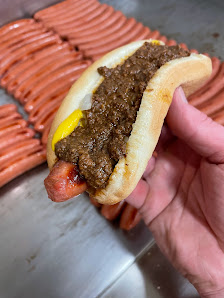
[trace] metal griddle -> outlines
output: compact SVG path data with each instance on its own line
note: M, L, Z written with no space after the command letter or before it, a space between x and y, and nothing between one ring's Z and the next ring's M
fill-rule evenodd
M87 196L83 195L76 199L60 204L52 203L47 197L43 184L43 180L49 172L45 164L26 173L0 189L0 298L38 298L109 297L149 297L182 298L199 297L194 288L181 276L173 268L160 252L147 228L141 223L130 232L121 231L116 224L112 224L103 218L95 207L91 205ZM224 20L223 16L224 8L224 2L203 0L193 1L139 0L108 0L102 2L110 4L116 9L122 10L126 16L132 16L149 27L153 30L158 29L163 34L180 42L185 42L188 46L224 59L224 41L223 36ZM42 1L18 0L6 1L0 0L0 25L19 18L30 16L36 11L57 2L48 0ZM0 89L0 104L8 102L15 102L12 98Z

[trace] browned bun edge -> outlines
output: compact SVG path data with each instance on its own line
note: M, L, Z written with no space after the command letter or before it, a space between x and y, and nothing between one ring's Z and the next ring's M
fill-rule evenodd
M102 204L114 204L124 199L133 191L141 177L154 150L159 138L164 120L172 100L173 94L176 88L181 85L186 95L189 96L203 84L211 74L212 66L210 58L204 55L192 53L189 57L179 58L171 61L167 63L160 68L149 82L147 87L143 95L141 104L131 134L127 143L127 156L119 161L109 179L109 183L105 189L100 189L96 191L95 199ZM58 111L53 122L48 139L47 152L47 159L50 170L56 161L56 157L51 147L52 138L59 124L67 118L74 110L79 108L81 102L86 94L91 94L98 87L103 78L98 74L97 69L101 66L114 67L121 63L135 52L145 42L151 42L151 40L144 40L131 43L115 50L107 54L90 66L75 83L71 88Z

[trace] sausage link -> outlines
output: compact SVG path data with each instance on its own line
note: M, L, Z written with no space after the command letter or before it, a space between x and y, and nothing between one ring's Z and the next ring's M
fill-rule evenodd
M13 104L4 104L6 105L1 105L0 108L0 119L7 116L8 114L13 113L17 111L17 106Z
M183 49L188 50L189 50L186 44L185 43L181 43L179 44Z
M45 127L42 133L41 141L44 147L45 145L46 147L48 140L48 136L50 132L51 126L52 121L49 125L45 125ZM52 120L53 122L53 119Z
M85 52L86 57L90 57L94 55L104 53L116 48L127 43L130 40L136 36L143 27L144 26L140 23L138 23L128 31L122 36L121 35L118 39L115 33L112 38L113 38L110 42L100 45L102 46L97 46L93 48L89 49L88 48Z
M61 103L65 97L68 92L70 88L66 88L60 92L56 92L58 93L53 97L50 97L45 101L43 103L39 103L35 105L35 106L29 115L28 121L33 124L37 121L40 116L47 110L51 109L56 103Z
M11 133L5 136L0 138L0 151L6 148L11 145L16 143L33 137L35 133L34 130L31 129L27 127L23 128L19 128L18 130Z
M224 89L222 89L220 93L215 95L213 98L211 98L200 106L198 108L203 112L209 116L210 116L218 111L224 107Z
M75 21L84 17L88 14L93 12L100 7L101 4L100 3L95 1L96 0L88 0L88 2L82 4L86 5L84 6L79 6L79 9L76 9L75 11L71 9L68 9L65 14L64 14L60 17L56 17L45 19L44 22L48 28L52 28L57 31L57 29L64 25L73 21ZM87 3L91 1L93 5L88 5L91 3Z
M82 25L87 23L96 18L107 12L107 14L110 13L114 12L114 10L112 7L105 4L103 4L93 13L88 14L84 17L72 22L60 26L60 28L57 28L57 32L63 37L65 37L69 36L69 34L74 32L74 28L77 27L82 26Z
M10 124L12 121L22 119L22 117L18 112L15 112L11 113L7 115L3 118L0 119L0 128L4 127Z
M98 208L102 206L101 204L92 197L90 195L89 199L90 197L90 202L96 207Z
M9 48L15 47L15 44L23 42L29 38L31 38L39 34L45 33L47 29L42 26L39 29L39 25L38 27L28 31L20 33L21 34L15 34L15 36L8 36L7 40L6 38L5 40L0 37L0 51L5 50L3 51L7 51L11 50ZM14 33L13 31L12 33Z
M132 28L136 27L137 24L135 19L133 18L131 18L127 20L126 21L122 28L119 28L114 32L110 34L108 34L104 39L100 38L93 41L87 42L84 44L79 45L79 48L84 51L85 50L89 50L103 46L116 38L117 39L121 37L126 34L127 34L128 31L132 30Z
M127 204L121 215L120 222L120 228L124 230L130 230L133 228L140 222L141 218L141 217L137 209L128 204Z
M132 39L128 41L128 43L134 41L145 39L148 39L148 36L151 36L152 33L148 27L143 27ZM157 37L153 37L153 39L157 39Z
M81 72L76 72L64 78L64 80L60 80L53 82L52 83L50 87L53 87L50 89L51 88L47 88L45 92L43 92L38 96L34 97L34 98L27 101L24 107L25 111L29 113L37 106L39 106L49 99L53 99L57 97L57 95L64 91L66 89L70 88L75 79L76 77L76 79L80 76L82 72L80 71Z
M131 41L136 41L138 40L151 38L151 37L148 36L154 36L152 35L156 36L152 38L156 38L157 38L157 32L159 31L154 32L150 32L150 29L146 27L141 27L143 28L139 30L141 31L136 32L136 34L129 40L128 40L124 43L120 45L120 46L126 43L133 42ZM104 52L92 55L91 58L95 61L97 60L107 53L109 51L105 51L107 52ZM88 55L88 51L87 53L85 52L86 55ZM112 47L111 50L113 49Z
M3 138L1 137L6 136L18 130L18 129L27 127L27 122L23 119L14 119L16 120L11 120L10 123L9 123L2 127L0 127L0 138Z
M102 205L101 212L102 215L108 220L112 221L116 219L120 215L122 211L125 207L127 203L124 200L116 204L112 205Z
M177 44L178 43L174 40L168 40L166 43L166 45L171 46L173 46Z
M48 121L50 119L55 116L56 113L60 106L60 103L57 103L51 110L47 111L44 111L46 112L42 114L36 122L34 126L34 129L37 131L42 133L44 130L46 126L46 124Z
M74 31L74 32L68 35L70 40L74 40L74 43L80 44L86 41L87 40L94 40L96 36L100 36L97 34L103 34L103 32L107 32L107 30L108 30L110 34L110 30L116 30L127 18L119 11L117 11L112 13L109 17L103 21L101 21L99 17L96 24L93 23L91 27L80 30L81 26L78 27L78 31L76 27ZM90 23L85 24L86 25Z
M196 49L192 49L191 48L190 53L193 53L198 54L198 51Z
M109 6L100 14L102 15L97 16L90 21L86 22L84 22L78 26L76 26L69 32L67 32L67 36L72 39L73 38L79 37L90 32L94 33L98 31L99 26L103 27L105 23L105 25L110 24L115 20L115 21L123 15L122 12L118 11L114 12L113 8L110 6Z
M11 45L6 51L4 48L1 50L0 51L0 60L3 59L5 58L3 57L10 55L14 55L14 53L17 49L21 49L21 48L29 45L33 43L37 43L39 41L37 40L42 40L52 36L54 36L55 35L51 32L46 32L39 34L39 33L35 35L25 39L21 40L20 41L16 43Z
M103 37L108 36L113 33L122 28L127 19L125 18L127 17L123 16L119 18L121 19L116 20L116 23L113 25L110 24L109 27L107 23L105 25L106 27L97 26L98 29L97 32L93 33L94 32L89 33L88 31L88 35L78 36L80 37L74 38L71 41L73 45L78 45L80 48L80 45L85 44L99 40L101 40Z
M21 75L19 79L23 80L23 82L18 82L19 86L15 89L14 95L16 98L23 99L28 96L28 94L35 92L38 88L38 84L42 86L44 85L44 82L46 82L45 85L49 82L45 81L49 78L53 77L53 73L58 70L59 74L63 72L65 67L67 66L67 68L71 69L75 62L76 64L76 53L74 56L73 53L68 52L67 54L52 60L51 63L47 63L47 59L45 59L43 63L43 67L40 67L38 71L35 71L35 67L34 69L34 73L29 75L29 70L28 70ZM22 79L24 75L28 79L24 80ZM78 65L81 63L77 61Z
M193 99L202 94L206 91L208 83L210 83L215 77L219 71L220 69L221 63L219 59L215 57L213 57L211 58L212 64L212 73L208 80L207 80L203 86L202 86L188 98L189 101L193 100Z
M38 139L27 139L21 141L17 143L15 143L0 151L0 171L9 165L21 159L26 158L26 156L36 152L40 150L42 147L42 145L40 145L40 140Z
M160 36L158 39L166 44L167 44L167 37L165 36Z
M0 173L0 187L1 187L18 176L35 167L45 162L46 158L46 150L42 149L40 151L30 155L25 158L18 161L17 162L10 165L2 171Z
M27 27L29 25L34 23L35 21L32 19L20 19L22 20L17 20L13 22L7 24L0 28L0 36L6 35L7 34L12 30L17 30L19 28L24 27L22 26Z
M54 58L56 57L62 53L69 51L69 47L68 43L65 43L61 44L54 44L48 47L42 49L41 51L35 52L28 56L26 59L19 62L10 67L1 80L1 84L4 88L8 84L12 84L13 86L13 78L15 81L17 77L19 78L21 74L25 71L31 69L35 66L34 65L38 67L39 63L41 64L42 59L49 59L49 62L56 59ZM14 89L12 86L12 90Z
M13 55L10 55L1 62L0 76L2 76L7 70L10 67L15 63L19 62L20 60L34 52L43 49L44 47L63 41L60 41L58 35L54 35L46 38L41 39L37 42L32 43L25 46L16 50Z
M34 14L34 18L37 20L43 20L48 17L51 16L55 16L60 15L68 9L68 7L70 7L73 2L76 6L81 4L82 2L83 4L83 0L74 0L72 1L64 1L57 4L44 9Z
M29 87L23 89L25 90L18 95L16 90L15 94L14 94L17 99L18 97L21 102L26 102L35 99L45 88L47 93L48 92L50 84L51 84L58 80L62 78L66 83L65 79L66 75L86 69L90 64L90 61L84 60L82 61L76 61L67 65L62 66L60 69L56 69L55 71L51 73L46 75L41 81L37 81L36 84L33 84L31 89L30 86ZM26 84L27 86L27 82L26 80Z
M213 120L219 123L219 124L224 125L224 109L223 109L217 113L213 116L212 115Z
M224 62L223 62L220 67L219 73L216 76L213 80L208 83L206 87L203 91L204 91L203 93L193 97L189 98L189 102L194 106L197 106L201 104L210 98L214 96L223 88L224 84Z

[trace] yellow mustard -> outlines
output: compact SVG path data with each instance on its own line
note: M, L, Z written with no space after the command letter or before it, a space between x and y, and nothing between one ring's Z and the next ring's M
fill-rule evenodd
M78 126L80 119L83 118L83 114L81 110L79 109L77 109L64 120L58 127L53 137L52 142L52 149L54 152L55 148L55 144L59 141L67 136L72 133L74 129Z
M155 45L160 45L160 41L158 40L153 40L151 43Z

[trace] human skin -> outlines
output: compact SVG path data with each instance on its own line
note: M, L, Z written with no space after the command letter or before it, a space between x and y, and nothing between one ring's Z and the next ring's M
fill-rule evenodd
M204 114L188 104L182 89L177 87L166 120L167 124L163 127L159 142L156 149L157 157L152 157L142 178L135 189L126 201L138 209L147 226L153 234L158 245L163 253L171 262L197 289L201 297L224 297L224 127L214 122Z

